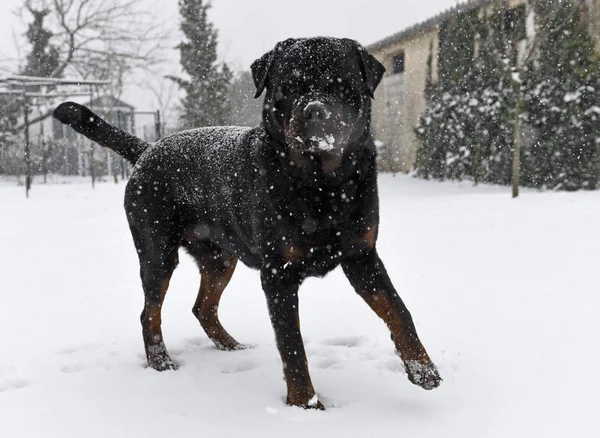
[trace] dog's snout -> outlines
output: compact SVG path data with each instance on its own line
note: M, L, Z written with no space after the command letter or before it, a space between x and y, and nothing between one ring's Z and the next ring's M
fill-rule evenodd
M305 120L313 122L317 122L322 121L329 118L330 114L328 110L326 109L325 105L319 102L310 102L304 109L304 116Z

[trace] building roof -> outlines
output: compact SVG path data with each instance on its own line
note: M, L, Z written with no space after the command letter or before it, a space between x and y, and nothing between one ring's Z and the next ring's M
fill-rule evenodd
M135 108L134 106L114 97L105 95L101 97L90 100L83 104L91 108L96 108L96 109L100 108L104 109L113 107L124 107L129 109L133 111Z
M485 5L494 3L498 0L469 0L463 3L448 9L424 21L409 27L399 32L367 46L368 51L377 51L389 46L406 40L430 31L436 28L446 20L459 13L467 12Z

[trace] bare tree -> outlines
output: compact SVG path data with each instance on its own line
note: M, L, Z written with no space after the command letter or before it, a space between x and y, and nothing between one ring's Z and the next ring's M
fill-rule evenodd
M28 0L28 2L41 2L49 11L54 29L60 29L56 34L61 43L61 62L53 74L54 78L62 75L71 67L83 69L94 59L121 58L128 67L144 67L157 61L162 40L164 41L165 33L156 17L145 7L141 6L137 0Z
M49 77L59 77L69 74L84 78L91 78L112 81L108 93L112 96L120 97L124 84L136 71L148 69L162 61L162 54L166 44L172 44L169 37L169 30L164 28L164 21L149 11L155 9L142 5L136 0L26 0L25 5L18 12L22 14L29 9L48 10L47 22L54 34L52 44L60 50L60 62ZM50 113L39 116L45 119Z
M172 113L177 113L177 102L176 102L179 92L179 85L167 77L168 75L162 70L155 70L145 82L143 86L150 91L153 95L162 117L163 126L173 122L179 118Z

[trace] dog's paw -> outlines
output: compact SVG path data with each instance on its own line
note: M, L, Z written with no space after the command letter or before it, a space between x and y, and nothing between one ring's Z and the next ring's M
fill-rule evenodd
M148 366L153 369L160 372L167 371L176 371L179 367L178 363L172 360L167 353L161 353L148 358Z
M212 340L216 348L222 351L235 351L251 349L252 347L248 345L243 344L233 341L235 342L229 342L225 343L212 339L214 340Z
M426 390L431 390L438 387L441 383L442 380L435 365L430 361L408 360L405 365L409 380L414 384L421 387Z
M316 394L309 399L303 401L298 399L294 399L289 396L286 403L288 406L299 407L306 410L325 410L324 406L319 400Z

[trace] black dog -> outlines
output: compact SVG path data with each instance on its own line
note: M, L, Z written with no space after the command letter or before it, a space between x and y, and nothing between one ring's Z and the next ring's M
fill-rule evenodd
M371 98L386 69L357 42L346 39L313 38L286 40L251 65L258 98L266 88L262 125L256 128L201 128L172 135L151 146L105 123L87 108L68 102L57 107L53 116L89 138L112 149L136 165L126 190L125 208L139 259L145 302L141 320L148 364L159 371L177 368L167 353L161 331L161 307L182 245L197 261L202 275L200 291L192 312L218 348L232 350L242 347L219 323L217 311L221 295L231 277L238 259L260 273L287 385L287 404L308 408L323 408L316 395L310 377L298 319L298 287L307 276L323 276L340 264L355 290L386 323L412 383L431 390L439 385L441 378L418 337L411 316L395 290L376 251L379 216L374 144L370 132Z

